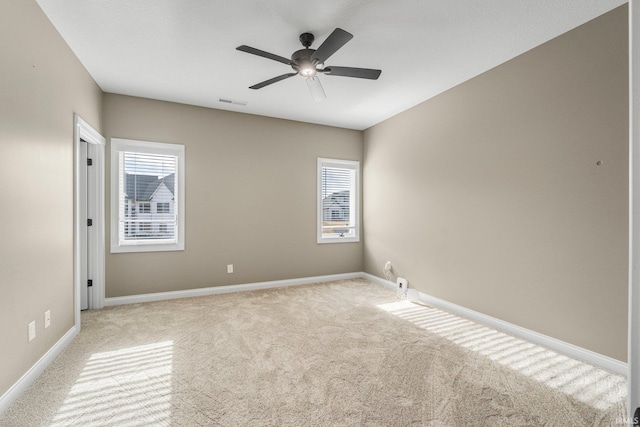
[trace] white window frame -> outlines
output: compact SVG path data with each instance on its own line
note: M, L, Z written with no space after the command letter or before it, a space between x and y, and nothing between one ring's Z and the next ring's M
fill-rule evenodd
M111 138L111 253L140 252L167 251L184 251L185 243L185 145L124 139L118 138ZM174 207L177 218L176 225L176 238L172 239L149 241L151 240L127 240L121 239L120 204L119 188L120 172L119 152L135 152L153 154L177 156L176 175L176 199Z
M317 243L335 243L360 242L360 162L358 161L323 158L317 158ZM328 167L348 169L355 171L355 178L350 193L350 198L353 203L351 204L352 208L350 214L353 217L354 231L353 235L343 236L336 234L325 236L322 231L323 214L322 191L322 171L323 167Z

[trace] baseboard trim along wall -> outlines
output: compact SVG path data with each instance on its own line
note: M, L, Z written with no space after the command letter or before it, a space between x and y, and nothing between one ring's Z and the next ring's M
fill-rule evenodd
M5 412L9 407L41 374L53 361L73 340L80 330L79 325L75 325L59 340L14 384L0 397L0 414Z
M163 292L117 297L105 298L104 303L105 306L110 306L175 299L227 293L234 292L247 291L301 285L317 283L340 280L346 280L363 277L361 272L356 273L350 273L318 276L294 279L290 279L262 282L201 288L178 291Z
M628 372L627 363L619 361L597 353L486 315L417 291L420 300L432 306L469 319L534 343L590 364L626 377ZM105 300L105 306L111 306L209 295L245 291L301 285L349 279L363 278L376 283L396 290L396 284L368 273L357 272L330 275L233 285L176 291L107 298ZM4 412L38 377L44 370L64 349L73 340L80 330L80 325L75 325L8 390L0 398L0 413Z
M628 373L628 367L627 363L614 359L566 342L536 332L469 309L423 293L417 292L421 301L432 306L488 326L514 336L542 346L576 359L617 374L626 377ZM395 289L398 286L394 283L368 273L362 273L362 277L379 284Z

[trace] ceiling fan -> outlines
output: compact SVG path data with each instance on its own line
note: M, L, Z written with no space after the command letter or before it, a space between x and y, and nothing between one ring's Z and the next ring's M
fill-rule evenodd
M310 33L303 33L298 37L304 48L293 53L290 59L254 48L249 46L243 45L236 48L238 50L290 65L294 71L267 80L249 87L256 90L291 77L298 75L306 78L307 84L314 100L318 101L325 100L326 96L317 74L323 74L337 76L361 78L375 80L380 76L382 70L336 66L325 66L325 61L349 41L353 38L353 35L337 27L322 44L315 50L309 48L314 40L314 35Z

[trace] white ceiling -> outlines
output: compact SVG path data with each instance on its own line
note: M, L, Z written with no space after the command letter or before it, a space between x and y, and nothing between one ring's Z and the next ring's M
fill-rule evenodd
M293 0L36 0L103 91L360 130L367 128L508 60L626 2L621 0L321 0L312 2ZM317 37L311 48L316 48L337 26L351 33L355 37L328 60L327 65L382 69L382 74L377 81L322 75L321 80L328 98L321 102L313 102L303 78L296 76L259 90L249 90L249 86L291 71L287 65L235 50L237 46L244 44L285 57L302 47L298 40L299 34L310 31ZM220 98L246 102L245 106L221 103Z

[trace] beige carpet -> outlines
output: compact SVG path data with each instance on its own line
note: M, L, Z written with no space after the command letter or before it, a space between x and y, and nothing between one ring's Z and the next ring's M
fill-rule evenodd
M82 332L12 407L0 417L0 426L354 426L622 426L627 382L622 378L441 311L396 299L394 292L362 279L314 285L131 305L82 313Z

